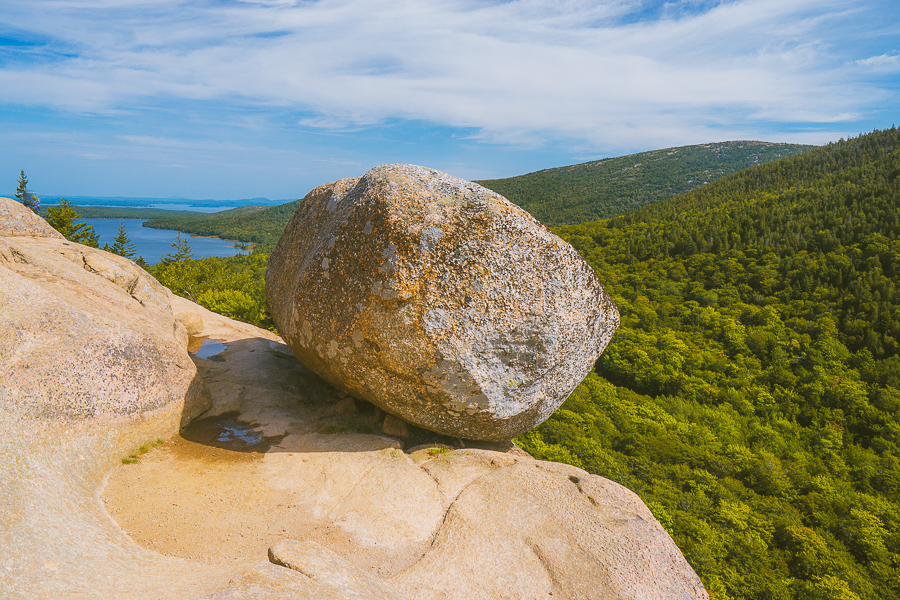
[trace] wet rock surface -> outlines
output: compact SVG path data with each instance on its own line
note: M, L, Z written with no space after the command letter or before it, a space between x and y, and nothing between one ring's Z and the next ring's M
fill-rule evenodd
M313 190L302 202L271 257L267 271L266 292L273 319L299 360L332 384L408 422L439 433L470 439L505 441L542 423L565 399L592 367L618 325L618 312L592 271L575 250L516 206L494 192L446 174L413 165L383 165L357 179L341 180Z

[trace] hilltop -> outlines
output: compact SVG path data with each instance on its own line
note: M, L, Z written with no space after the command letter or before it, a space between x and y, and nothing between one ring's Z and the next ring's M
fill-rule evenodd
M689 191L742 169L809 150L812 146L751 141L728 141L663 149L544 170L511 178L477 181L482 185L499 193L520 206L547 225L573 224L616 216L648 204Z
M17 307L0 313L0 552L5 557L0 582L4 600L44 598L139 600L207 600L275 598L402 600L493 600L497 598L660 598L709 599L699 580L664 529L630 490L571 466L535 460L510 443L409 436L409 430L398 431L385 411L333 388L299 362L275 334L217 315L171 293L129 259L67 240L22 203L0 197L0 305Z
M517 441L535 457L571 464L621 483L637 492L667 529L716 599L811 598L875 599L900 596L896 577L900 564L900 303L897 282L900 277L900 134L894 129L832 144L735 173L688 193L652 204L613 219L554 228L589 261L622 312L622 324L594 371L546 423ZM250 305L262 326L268 326L261 284L266 255L196 261L153 273L176 293L195 296L218 311L243 320ZM241 260L238 279L229 270Z

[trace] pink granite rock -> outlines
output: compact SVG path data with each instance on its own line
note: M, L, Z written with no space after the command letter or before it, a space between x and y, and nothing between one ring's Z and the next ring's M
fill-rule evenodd
M269 260L266 289L269 306L279 331L302 362L332 384L408 422L445 434L477 440L507 440L545 421L591 369L618 325L619 313L588 264L568 244L503 197L479 185L415 165L383 165L358 178L338 181L313 190L302 202Z

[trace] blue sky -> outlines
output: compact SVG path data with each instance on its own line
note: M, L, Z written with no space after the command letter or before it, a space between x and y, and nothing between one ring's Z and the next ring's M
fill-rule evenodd
M671 2L554 0L485 1L381 0L2 0L0 14L0 191L11 193L20 168L27 172L32 189L39 194L213 198L295 198L330 180L360 175L377 164L399 162L422 164L470 179L506 177L540 169L665 147L739 138L819 144L898 123L900 76L900 5L894 0L676 0Z

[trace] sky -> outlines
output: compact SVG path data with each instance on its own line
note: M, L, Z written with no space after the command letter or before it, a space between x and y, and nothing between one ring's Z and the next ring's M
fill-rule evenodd
M20 169L25 169L31 190L40 195L293 199L328 181L361 175L379 163L416 163L472 180L508 177L542 169L667 147L737 139L820 144L895 125L900 104L900 6L895 0L596 0L240 0L0 0L0 194L12 193Z

